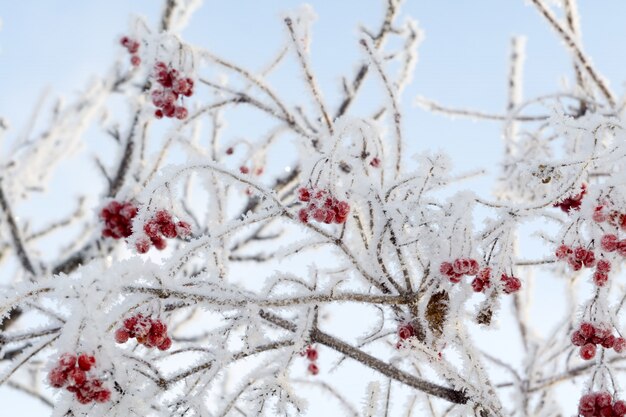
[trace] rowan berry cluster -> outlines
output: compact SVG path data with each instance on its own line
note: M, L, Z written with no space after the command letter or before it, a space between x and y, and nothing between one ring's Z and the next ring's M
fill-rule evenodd
M483 292L491 286L491 268L487 267L481 268L475 259L467 258L460 258L450 262L442 262L440 266L440 272L445 276L447 276L452 283L458 283L464 275L475 276L471 284L472 288L475 292ZM521 281L516 277L501 273L500 280L503 284L503 290L507 295L518 291L521 287Z
M305 351L300 353L301 356L306 356L310 363L307 368L308 372L313 375L317 375L319 373L319 369L315 361L318 359L318 352L316 348L310 345L306 347Z
M619 400L615 401L611 394L602 390L601 392L595 392L583 395L579 402L578 412L581 417L624 417L626 414L626 402Z
M58 388L66 387L66 390L75 394L77 401L82 404L87 404L93 401L103 403L109 401L111 393L107 388L103 387L103 383L99 378L91 377L87 374L95 365L96 361L94 356L83 353L77 356L71 353L65 353L61 355L56 367L49 372L48 377L51 386Z
M593 220L598 223L602 223L607 222L609 225L620 228L622 231L626 231L626 214L620 212L616 210L609 210L606 205L599 205L595 207L594 212L592 216Z
M586 193L587 187L584 183L581 186L581 191L577 194L570 196L559 202L553 204L554 207L557 207L568 214L571 210L579 210L582 203L583 198Z
M572 333L571 340L574 346L580 346L580 357L585 360L589 360L596 356L597 344L607 349L614 349L618 354L626 350L626 339L619 337L615 337L612 333L608 325L602 325L595 326L589 322L583 322L577 330Z
M116 201L111 201L108 205L101 210L100 216L106 225L102 231L102 237L111 237L115 239L119 239L129 237L132 233L132 219L136 216L138 209L130 202L125 202L121 203Z
M187 222L181 221L175 222L171 214L165 210L159 210L149 221L144 224L143 229L146 235L138 239L135 246L139 253L147 253L152 244L159 250L163 250L167 245L165 238L187 237L191 232L191 227Z
M149 317L144 317L141 313L124 320L123 326L117 329L115 333L115 338L116 342L122 344L127 342L131 338L136 338L137 342L148 348L152 348L156 347L160 350L166 350L170 348L172 344L172 340L167 336L167 326L159 319L153 319Z
M329 190L302 187L298 191L299 200L308 204L306 208L299 209L298 217L303 223L307 223L311 217L316 221L328 224L334 223L341 224L346 222L350 209L348 202L339 200L331 195Z
M188 115L188 109L182 105L177 105L177 102L182 102L183 97L189 97L193 95L194 81L188 77L182 77L176 69L168 67L165 63L160 61L155 64L155 75L156 82L164 88L155 88L151 94L153 103L157 108L154 114L157 119L164 117L172 118L175 117L180 120L185 119Z
M594 252L583 247L579 247L573 248L567 245L563 244L556 249L555 254L556 258L560 260L565 260L576 272L584 267L591 268L595 266L596 270L593 276L593 282L598 286L604 286L608 280L608 274L611 269L611 265L610 261L603 259L597 260ZM604 239L608 236L615 236L613 235L606 235L602 240L601 245L602 249L607 250L607 246L615 250L617 243L611 237ZM615 247L611 246L615 242Z
M136 67L140 65L141 60L137 53L140 45L138 41L132 39L126 36L125 36L120 39L120 44L125 47L131 56L130 61L132 65Z
M579 247L573 248L567 245L563 244L556 249L555 254L556 258L560 260L564 260L569 263L572 268L576 271L580 270L583 266L589 268L596 266L596 260L594 252L583 247Z

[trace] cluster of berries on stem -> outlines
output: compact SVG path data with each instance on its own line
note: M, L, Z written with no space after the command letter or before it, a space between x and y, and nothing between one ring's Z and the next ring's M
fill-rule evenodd
M585 267L590 268L596 267L593 277L593 282L600 287L604 286L608 280L608 274L611 270L611 263L606 259L597 260L594 252L581 246L575 248L562 244L556 249L555 254L557 259L566 261L570 265L575 272ZM611 237L615 235L605 235L602 239L601 248L606 251L611 252L607 248L615 250L612 245L616 242Z
M592 216L593 220L598 223L603 223L605 222L614 227L619 227L622 231L626 231L626 214L612 209L610 211L606 205L599 205L595 207L594 212Z
M163 250L167 245L165 238L187 237L191 232L191 227L187 222L181 221L175 222L171 214L165 210L159 210L149 221L144 224L143 229L146 235L137 239L135 246L138 252L142 254L148 252L152 244L159 250Z
M83 353L77 355L70 353L65 353L60 356L56 367L49 372L48 377L51 386L57 388L65 387L67 391L71 392L75 395L78 402L82 404L87 404L93 401L103 403L109 401L112 393L105 387L100 379L91 376L87 373L95 366L96 361L94 356Z
M476 292L483 292L491 286L491 268L487 266L482 268L475 259L467 258L459 258L451 262L442 262L440 266L440 273L445 276L453 283L459 283L464 275L476 277L471 282L472 289ZM502 273L500 279L503 284L503 290L507 295L518 291L521 287L521 281L515 276Z
M158 120L164 117L175 118L182 120L188 116L188 109L182 105L178 105L177 102L182 102L183 97L189 97L193 95L194 82L192 78L180 76L179 71L173 68L168 67L164 62L159 61L155 64L154 73L155 80L163 88L155 88L151 93L153 103L157 108L154 114Z
M308 203L306 207L299 210L298 215L299 219L304 223L308 223L311 218L316 221L327 224L335 223L342 224L346 222L350 210L350 206L348 202L339 200L333 196L328 190L312 188L302 187L298 190L299 201Z
M159 319L153 319L149 317L144 317L141 313L123 320L123 326L117 329L115 333L115 338L116 342L121 344L125 343L131 338L136 338L137 342L148 348L152 348L156 347L160 350L166 350L170 348L172 344L172 340L167 336L167 326Z
M112 201L101 210L100 215L105 224L102 234L103 237L110 237L115 239L128 238L132 233L132 220L136 215L138 210L132 202L122 202Z
M583 183L581 186L581 191L574 195L570 196L559 202L553 204L553 206L559 208L566 213L568 213L572 210L580 210L580 206L581 206L584 195L586 194L587 188L586 184Z
M603 391L598 392L594 392L583 395L579 401L578 412L581 417L624 417L626 414L626 402L620 400L614 401L614 399L609 392Z
M307 368L308 372L313 375L317 375L319 373L319 369L315 361L318 359L318 352L316 348L310 345L306 347L305 352L300 352L301 356L306 356L310 363Z
M601 325L595 326L589 322L583 322L578 329L573 332L571 338L573 345L580 347L580 355L583 360L590 360L595 356L598 344L607 349L613 349L618 353L622 353L626 348L626 339L619 337L615 337L612 333L608 325Z
M124 35L120 40L120 44L127 49L128 53L131 54L130 63L135 67L140 66L141 60L137 53L140 45L139 42Z

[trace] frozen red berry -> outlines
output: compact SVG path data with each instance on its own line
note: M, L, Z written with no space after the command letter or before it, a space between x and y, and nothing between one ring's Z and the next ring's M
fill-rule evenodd
M591 343L588 343L583 346L580 347L580 354L581 358L585 360L589 360L593 358L595 356L596 352L596 345L595 345Z
M319 373L319 369L317 365L314 363L310 363L307 368L310 374L315 375L316 375Z

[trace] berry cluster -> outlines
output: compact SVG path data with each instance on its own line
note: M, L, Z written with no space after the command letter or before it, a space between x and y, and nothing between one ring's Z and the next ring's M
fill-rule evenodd
M103 403L109 401L112 393L106 388L104 388L101 380L97 378L90 378L87 374L95 365L95 357L84 353L77 356L70 353L65 353L61 355L56 367L49 372L48 377L51 386L57 388L61 388L65 386L68 391L74 393L79 403L83 404L87 404L93 401Z
M619 239L617 235L613 234L605 234L601 239L601 248L608 252L613 252L617 251L620 256L626 257L626 239Z
M472 276L477 275L479 271L479 266L478 262L474 259L466 258L460 258L450 262L442 262L440 266L440 272L444 275L448 277L451 282L456 283L460 282L462 277L465 275Z
M475 276L471 283L472 289L476 292L483 292L491 286L491 267L485 267L481 269L478 263L475 259L467 258L461 258L451 262L442 262L440 266L440 272L445 276L447 276L452 283L458 283L464 275ZM503 284L503 290L507 295L518 291L521 287L521 282L517 277L503 273L499 278Z
M626 214L620 212L616 210L610 210L604 205L600 205L595 207L592 217L595 222L600 223L606 222L612 226L617 227L626 232Z
M591 322L582 322L580 328L572 333L571 340L574 345L580 347L580 355L583 360L590 360L595 356L597 348L596 344L608 349L614 348L615 352L620 353L626 350L626 339L612 335L609 326L605 325L594 326Z
M165 210L159 210L148 222L144 224L143 229L147 237L140 237L136 243L136 248L139 253L147 253L152 244L159 250L163 250L167 245L165 238L187 237L191 232L191 226L186 222L182 221L174 222L172 215Z
M381 167L380 166L381 161L378 157L374 157L370 162L370 166L371 166L375 168Z
M310 362L307 368L308 372L313 375L317 375L319 373L319 369L316 363L315 363L318 358L318 352L316 348L310 345L305 349L305 351L300 353L301 356L305 356Z
M187 108L181 105L175 105L178 99L182 100L183 97L189 97L193 95L194 81L190 78L180 76L178 70L169 67L163 62L158 61L155 65L155 79L163 88L161 89L157 88L152 91L152 102L158 108L154 113L156 118L160 120L163 116L170 118L176 117L177 119L182 120L186 118L188 114Z
M598 286L604 286L608 280L608 274L611 269L611 263L605 259L601 259L597 261L594 252L583 247L579 247L573 248L567 245L563 244L556 249L555 255L558 260L565 260L576 272L584 267L591 268L596 267L593 277L593 282ZM607 235L602 239L601 248L607 251L607 247L613 248L612 244L616 242L611 238L615 235Z
M581 186L581 191L577 194L570 196L566 198L560 202L554 203L553 206L559 208L564 212L568 213L572 210L579 210L582 203L583 198L586 193L587 187L584 183Z
M126 36L121 38L120 43L122 46L126 48L131 56L130 61L132 65L136 67L140 65L141 60L137 53L140 45L138 41L132 39Z
M339 200L331 195L328 190L302 187L298 191L299 201L308 203L307 207L299 210L298 217L303 223L307 223L311 216L315 221L329 224L334 223L341 224L346 222L350 209L348 202Z
M626 414L626 402L621 400L615 401L609 392L594 392L582 396L579 402L578 411L579 415L583 417L624 417Z
M157 347L160 350L166 350L170 348L172 344L172 340L167 336L167 326L160 320L151 318L138 314L124 320L123 327L118 328L115 333L115 338L116 342L121 344L126 342L131 338L136 338L137 342L149 348Z
M102 232L102 237L111 237L115 239L119 239L129 237L132 233L132 219L136 216L138 209L130 202L121 203L116 201L111 201L107 206L103 208L100 214L101 219L105 222L105 226Z
M556 258L560 260L564 260L568 262L572 268L576 271L580 270L583 266L589 268L596 266L596 260L594 252L583 247L579 247L573 248L567 245L563 244L556 249L555 254Z

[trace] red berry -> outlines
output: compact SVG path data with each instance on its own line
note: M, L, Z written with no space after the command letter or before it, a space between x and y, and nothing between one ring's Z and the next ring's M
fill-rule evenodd
M476 275L479 271L479 266L478 262L474 259L469 259L469 268L467 272L467 275L472 275L470 276Z
M109 390L105 389L106 390L101 390L95 393L95 401L101 403L102 403L106 402L110 400L111 394Z
M595 414L596 396L590 393L590 394L583 395L579 401L579 413L585 415L593 416Z
M598 271L596 271L593 276L593 281L597 286L601 287L605 285L607 283L608 279L608 275L605 273Z
M617 244L617 251L620 256L625 257L626 257L626 239L622 239L624 240L620 240Z
M453 267L454 273L459 274L465 274L467 269L465 269L469 267L469 264L464 263L464 259L457 259L452 263Z
M588 343L583 346L580 347L580 355L583 360L589 360L593 358L595 356L596 352L596 345L595 345L591 343Z
M298 191L298 197L300 201L305 202L309 202L310 200L310 193L309 189L305 188L306 187L301 187Z
M521 282L518 278L513 276L509 277L509 276L503 274L501 278L502 281L504 281L504 287L503 289L506 294L510 294L518 291L521 287Z
M122 328L120 328L116 330L115 335L115 339L117 343L122 344L127 342L130 336L129 332Z
M182 120L188 117L188 111L185 107L181 106L178 106L175 108L175 112L174 114L177 119Z
M308 211L305 209L303 208L299 210L298 215L299 220L304 223L308 223Z
M242 174L248 174L249 172L249 168L246 166L241 166L239 169Z
M226 149L225 153L228 155L232 155L234 153L234 149L231 147L230 147Z
M164 351L164 350L168 350L171 346L172 345L172 341L171 338L167 337L160 343L162 344L158 345L158 349Z
M622 353L625 349L626 351L626 339L622 338L623 337L618 337L617 339L616 337L613 347L616 353Z
M169 238L175 238L177 235L176 225L172 222L166 222L168 223L161 224L160 227L160 231L163 235L164 237Z
M583 346L586 342L586 338L584 338L580 332L581 331L574 331L572 334L571 339L572 343L576 346Z
M68 377L72 380L73 380L76 385L82 385L86 380L86 376L85 371L79 368L75 368L71 370L70 370L68 374Z
M564 259L569 255L573 252L572 251L570 247L566 245L563 244L559 246L555 252L557 259Z
M316 375L319 373L319 369L317 365L314 363L310 363L307 368L310 374L311 373L312 375Z
M596 329L594 325L588 322L582 322L580 326L580 333L585 339L589 339L593 337L595 335Z
M139 238L136 242L135 246L138 253L143 254L147 253L149 251L150 245L150 240L149 240L145 238Z
M595 402L597 407L603 408L611 405L612 400L612 396L607 392L597 392L596 395Z
M608 235L604 235L601 239L601 246L605 251L612 252L616 250L618 245L618 239L616 235L610 234L606 234Z
M126 36L123 36L120 40L120 44L125 47L129 44L130 39Z
M191 233L191 225L188 223L183 221L179 221L176 225L176 232L179 237L185 237L190 235Z
M380 166L380 162L381 162L379 158L378 157L374 157L370 162L370 165L375 168L378 168Z
M94 367L96 361L94 356L85 354L86 353L83 353L78 356L78 360L77 360L79 368L85 371L89 371L93 365Z
M326 211L322 208L318 208L314 210L312 215L314 219L315 220L319 222L323 222L326 217Z
M140 57L137 55L132 55L130 60L131 64L132 65L136 67L140 65L141 61Z
M590 251L586 251L585 255L582 260L584 265L587 267L592 267L595 265L596 261L594 252Z
M613 405L613 410L612 410L615 417L623 417L626 413L626 402L619 400L620 401L616 401Z
M76 363L76 356L70 353L65 353L60 356L58 363L59 367L63 370L68 370L75 367Z
M616 341L616 340L615 336L611 335L609 335L603 339L601 343L601 344L603 347L608 349L613 348Z
M313 361L317 360L318 356L318 351L314 348L309 346L306 350L306 355L308 360Z
M595 207L594 212L592 216L592 219L596 222L601 223L607 220L607 214L604 210L604 206L600 205Z
M474 278L471 284L472 288L475 292L479 292L483 291L484 287L484 283L480 278L476 277L477 278Z
M414 336L414 330L411 324L404 324L398 328L398 335L400 339L405 340L413 336Z
M600 272L608 273L611 269L611 263L607 260L603 259L597 262L597 270Z
M454 270L453 265L449 262L442 262L440 266L440 272L445 275L448 276L454 274Z
M51 386L58 388L62 387L67 382L68 374L58 367L51 369L48 375L48 380Z
M162 119L164 115L162 110L161 109L157 109L154 113L154 116L158 119Z

